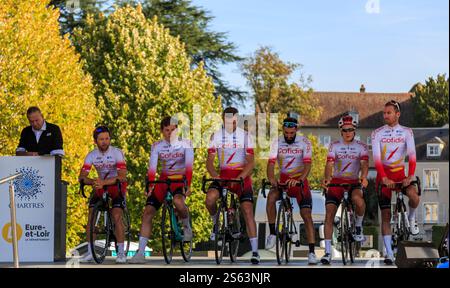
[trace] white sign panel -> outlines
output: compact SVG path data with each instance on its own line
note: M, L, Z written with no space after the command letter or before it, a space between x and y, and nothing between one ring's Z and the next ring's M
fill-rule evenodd
M14 179L17 224L19 261L24 262L53 262L54 258L54 213L55 209L54 205L55 183L55 161L54 157L45 156L41 157L5 157L0 157L0 179L18 173L22 173L23 177ZM6 183L0 186L0 262L13 262L12 238L11 221L10 215L9 183Z

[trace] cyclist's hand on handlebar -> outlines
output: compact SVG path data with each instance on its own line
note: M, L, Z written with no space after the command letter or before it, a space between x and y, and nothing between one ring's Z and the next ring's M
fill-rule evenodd
M286 183L288 186L288 188L290 188L294 187L299 183L301 182L297 180L290 178L292 179L288 179L286 182Z
M154 184L150 184L149 187L148 191L144 191L146 192L144 193L146 197L152 196L151 195L154 189L155 184L154 186Z
M94 180L93 183L93 188L98 189L99 189L103 188L104 184L104 181L102 179L98 178Z
M185 195L186 197L191 195L192 191L191 193L191 190L189 186L185 192Z
M415 180L413 177L415 176L409 176L407 177L402 181L403 185L403 187L405 187L409 186L411 182Z
M329 185L331 181L328 179L323 179L322 182L322 186L323 188L328 189L328 183Z
M363 177L361 179L360 177L360 182L363 188L367 188L368 184L368 182L367 178Z
M382 183L388 187L389 188L395 188L395 182L390 179L386 177L383 177L382 179Z

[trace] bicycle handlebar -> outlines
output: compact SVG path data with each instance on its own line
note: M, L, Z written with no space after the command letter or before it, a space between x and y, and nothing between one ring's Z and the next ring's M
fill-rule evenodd
M205 194L206 192L206 191L205 187L207 182L211 182L226 183L224 186L228 183L239 183L243 192L244 188L244 180L242 177L238 180L230 179L219 179L211 178L207 179L204 175L202 181L202 190Z
M159 180L149 181L148 177L145 178L145 190L148 195L149 191L149 186L153 184L165 184L169 186L174 183L183 183L184 185L185 190L187 190L187 185L188 187L187 180L187 179L185 175L184 174L182 179L170 179L168 178L164 180Z
M118 179L117 178L115 184L108 185L104 185L103 188L105 192L107 191L108 187L111 187L117 185L119 193L123 192L122 191L122 185L120 180ZM88 198L85 193L84 188L86 185L91 186L93 185L84 184L84 179L80 179L82 180L79 180L80 186L80 192L84 198Z
M403 186L403 182L394 182L395 187L392 189L401 190L406 189L408 187L413 185L417 185L418 189L418 194L420 197L421 193L421 187L420 178L416 176L416 180L412 181L411 181L409 185L405 187ZM382 187L387 187L387 185L383 184L379 185Z
M267 179L263 179L262 186L262 193L265 199L266 197L267 199L265 191L267 186L272 187L274 186L268 181L265 180ZM277 188L286 189L288 188L288 184L287 183L283 183L277 182ZM303 181L299 180L298 181L300 182L295 185L297 187L302 187L303 190Z

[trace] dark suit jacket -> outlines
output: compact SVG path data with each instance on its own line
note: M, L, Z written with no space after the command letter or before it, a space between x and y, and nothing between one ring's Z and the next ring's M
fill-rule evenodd
M59 149L63 150L63 141L61 132L60 128L56 125L46 122L46 130L42 132L42 133L37 144L36 137L33 131L31 126L24 128L21 133L20 141L18 147L25 148L27 152L38 152L39 155L50 154L51 151Z

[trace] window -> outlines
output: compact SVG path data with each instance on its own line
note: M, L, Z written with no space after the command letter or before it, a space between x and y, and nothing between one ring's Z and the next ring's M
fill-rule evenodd
M441 145L439 144L427 144L427 157L439 157L441 154Z
M331 136L327 135L319 135L319 143L324 146L328 148L331 142Z
M434 203L428 202L430 203L423 203L423 223L437 223L439 219L438 218L438 213L439 203Z
M368 150L372 150L372 140L371 136L368 136L367 139L367 146Z
M437 169L424 169L423 176L423 188L426 189L433 189L437 190L439 187L439 170Z

